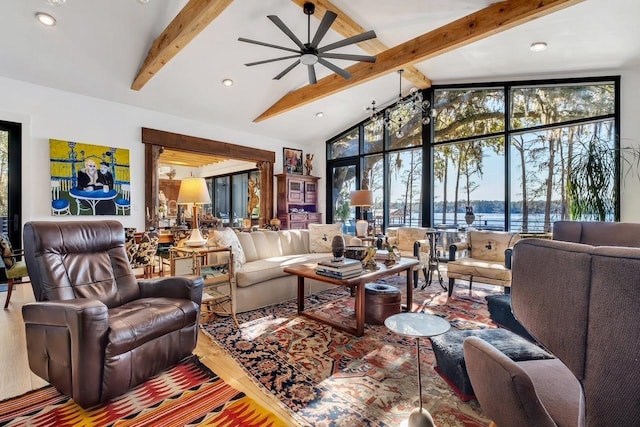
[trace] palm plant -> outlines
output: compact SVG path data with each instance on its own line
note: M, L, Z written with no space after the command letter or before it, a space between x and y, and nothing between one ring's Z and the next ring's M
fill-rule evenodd
M601 141L596 132L586 143L582 143L579 149L571 156L567 180L567 192L570 218L574 220L587 219L602 221L609 220L618 220L619 214L616 204L619 189L615 182L620 175L620 164L625 165L625 178L633 169L640 180L640 147L614 147ZM619 156L620 162L616 161Z

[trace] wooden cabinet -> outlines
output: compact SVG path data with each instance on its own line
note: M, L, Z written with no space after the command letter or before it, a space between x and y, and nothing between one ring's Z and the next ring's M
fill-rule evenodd
M277 181L277 217L281 222L281 229L305 229L311 223L322 223L322 215L318 210L317 200L318 184L319 177L304 175L294 175L285 173L276 175Z

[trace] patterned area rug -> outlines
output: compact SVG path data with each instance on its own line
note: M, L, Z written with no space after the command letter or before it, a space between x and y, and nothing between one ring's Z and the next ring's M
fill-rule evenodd
M211 426L229 426L266 427L287 426L279 418L259 405L253 400L228 385L193 356L182 363L139 386L122 396L104 405L88 410L83 410L70 399L49 386L0 402L0 426L180 426L206 425Z
M239 314L240 330L228 318L202 325L203 329L238 361L258 383L284 403L302 424L317 426L403 426L411 411L419 405L414 339L393 334L384 326L366 325L364 336L357 338L296 314L296 301L290 301L272 307ZM430 411L437 425L443 427L465 426L469 427L486 426L490 423L484 416L476 401L462 402L434 370L435 359L429 341L425 339L421 343L423 406ZM476 329L492 327L484 297L497 291L474 289L471 293L458 287L454 298L447 301L446 292L434 285L424 291L414 291L414 309L438 315L447 319L453 327L460 329ZM345 288L337 288L305 299L305 307L315 307L316 312L353 324L353 300ZM405 278L396 276L379 281L405 289Z

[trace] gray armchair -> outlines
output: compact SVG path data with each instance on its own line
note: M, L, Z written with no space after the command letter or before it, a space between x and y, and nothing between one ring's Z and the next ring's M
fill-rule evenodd
M72 397L81 407L88 407L114 398L190 355L196 344L203 280L196 276L136 281L124 249L124 229L118 221L75 222L28 222L24 228L25 259L37 303L23 305L29 365L32 371L50 383L62 393Z
M514 314L526 329L556 357L556 361L538 361L516 362L506 359L487 343L474 339L465 339L464 348L466 367L477 398L485 412L499 426L637 426L640 418L640 324L637 320L640 291L640 248L593 246L569 242L535 239L523 239L514 246L514 261L512 269L512 302Z

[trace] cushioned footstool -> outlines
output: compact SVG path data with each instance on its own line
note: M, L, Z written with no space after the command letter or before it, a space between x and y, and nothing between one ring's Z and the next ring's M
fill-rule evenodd
M536 341L515 317L512 312L511 299L511 295L500 294L496 295L486 296L487 304L491 319L497 324L506 328L531 341Z
M463 343L464 339L470 336L476 336L488 342L514 361L549 359L554 357L536 345L514 333L505 329L484 329L482 330L451 330L444 334L430 338L436 361L436 370L463 401L467 401L475 398L472 386L468 377L464 360Z
M401 312L401 293L399 289L391 285L376 283L365 284L365 323L379 325L384 324L385 319L390 316Z

